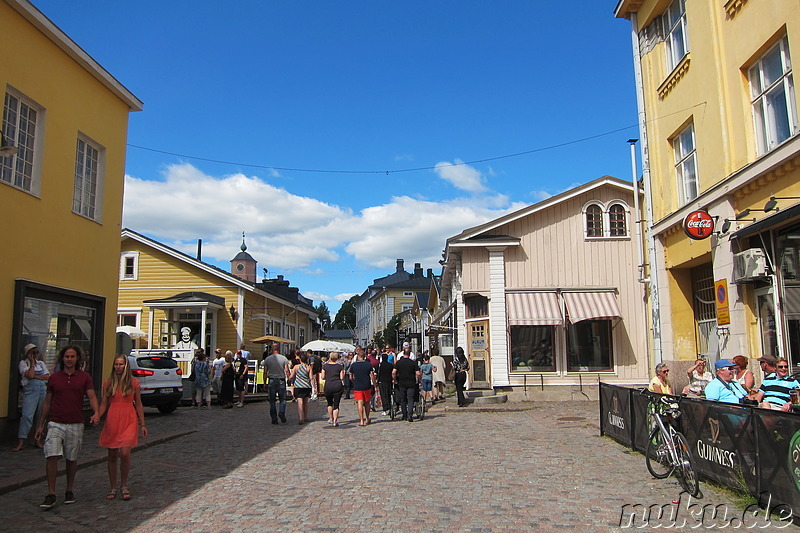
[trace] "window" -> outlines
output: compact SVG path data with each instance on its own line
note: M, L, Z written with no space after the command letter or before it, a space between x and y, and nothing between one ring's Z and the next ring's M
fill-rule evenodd
M797 109L794 95L793 78L787 39L785 35L780 41L764 54L749 70L748 76L750 83L758 155L760 155L773 149L784 141L798 132Z
M689 51L688 39L686 28L685 0L674 0L664 13L663 26L666 33L665 37L666 47L667 70L672 71Z
M302 346L306 344L305 337L305 329L303 328L299 328L299 336L297 345Z
M139 252L125 252L121 254L120 273L120 280L138 280L138 264Z
M480 295L475 295L473 296L466 296L464 299L466 310L466 318L475 318L488 316L488 298Z
M603 217L602 208L597 205L591 205L586 208L585 214L586 220L586 237L603 237Z
M84 138L79 137L77 141L73 207L73 212L96 221L100 220L101 211L98 206L102 190L102 150Z
M678 199L681 206L689 202L698 196L697 170L694 127L692 122L672 140L673 149L675 157L675 164L677 179L677 184L679 197Z
M413 292L411 291L404 291L403 293L403 297L413 297Z
M118 313L117 318L118 316L117 327L124 326L138 327L138 313Z
M625 207L619 204L614 204L609 209L609 221L610 235L613 237L620 237L627 236L627 228Z
M697 340L696 352L700 354L714 354L717 340L715 332L717 324L713 269L710 263L693 268L691 272L694 301L692 306L694 310Z
M454 339L452 334L443 334L438 337L439 341L440 347L444 348L446 347L451 349L454 345Z
M37 157L40 146L38 126L41 119L41 109L22 97L7 91L5 98L2 125L3 136L19 149L15 155L0 158L0 181L28 192L38 194L39 190L38 164Z
M511 326L511 371L538 372L554 372L556 367L552 349L554 326Z
M404 312L409 311L413 309L413 304L411 303L403 303L401 307L401 312Z
M585 320L575 323L568 323L567 330L567 345L568 371L607 371L612 370L612 333L611 320L605 319L598 320Z

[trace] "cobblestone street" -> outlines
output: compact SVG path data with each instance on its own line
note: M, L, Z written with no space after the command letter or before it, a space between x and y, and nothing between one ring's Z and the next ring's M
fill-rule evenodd
M146 409L151 442L165 441L133 452L130 501L105 500L108 484L104 461L79 469L76 485L77 504L63 506L64 476L58 478L56 507L44 512L38 506L47 491L44 481L30 482L45 471L41 451L30 448L20 453L2 452L2 475L8 480L15 475L30 478L24 485L1 496L4 519L2 530L69 531L522 531L531 529L593 531L619 530L621 509L624 504L669 505L681 491L674 480L654 480L648 475L642 455L630 452L610 439L599 437L596 402L536 403L529 410L484 412L455 409L451 398L444 409L437 405L424 420L410 424L377 416L369 427L358 427L353 401L343 401L343 423L337 428L327 427L323 400L312 404L312 423L298 426L295 404L288 404L288 424L270 425L267 402L251 403L239 410L181 408L168 417ZM86 431L84 462L98 461L105 452L96 446L99 428ZM704 504L727 505L729 512L740 512L729 498L703 483Z

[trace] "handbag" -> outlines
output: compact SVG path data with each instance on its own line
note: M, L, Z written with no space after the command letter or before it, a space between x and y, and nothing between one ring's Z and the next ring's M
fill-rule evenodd
M195 371L195 366L193 362L192 365L192 369L190 374L189 377L188 376L189 381L194 382L196 378Z
M449 381L453 381L455 380L456 372L454 368L453 369L452 367L448 373L447 378Z

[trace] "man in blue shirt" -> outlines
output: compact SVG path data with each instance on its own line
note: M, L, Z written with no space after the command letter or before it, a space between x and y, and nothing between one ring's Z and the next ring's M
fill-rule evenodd
M708 400L718 401L724 403L739 404L741 399L747 396L747 392L739 383L734 380L734 368L737 366L731 360L721 359L715 363L716 377L704 389L705 398Z
M791 408L790 399L790 390L800 387L800 383L788 375L789 366L787 360L783 358L777 359L770 354L766 354L758 359L758 360L765 375L760 388L754 397L757 400L761 402L760 406L766 408L787 411Z

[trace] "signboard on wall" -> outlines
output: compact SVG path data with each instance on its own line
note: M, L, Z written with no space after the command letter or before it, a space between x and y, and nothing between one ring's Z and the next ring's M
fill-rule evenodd
M694 240L702 240L710 237L714 230L714 218L705 211L701 210L697 210L688 214L683 221L683 229L687 236Z
M730 323L728 288L727 279L716 280L714 286L715 290L714 292L715 296L717 323L719 325L729 325Z

